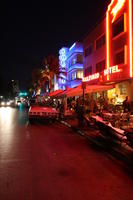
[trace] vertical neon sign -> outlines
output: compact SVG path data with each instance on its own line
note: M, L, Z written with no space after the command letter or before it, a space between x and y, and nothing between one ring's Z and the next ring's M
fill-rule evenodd
M132 0L129 0L129 45L130 59L130 76L132 79L133 75L133 70L132 72L133 68L133 62L132 53L133 49L132 40L132 36L133 32L132 27Z
M120 11L122 7L123 7L126 0L118 0L116 5L115 6L112 10L111 13L113 16L113 18L112 23L113 23L115 19L117 14L119 11L119 9ZM113 2L114 2L114 1L113 0Z
M108 5L108 9L106 13L106 43L107 41L106 47L106 51L107 59L106 63L107 65L107 69L109 69L110 65L110 18L111 20L110 13L112 16L112 24L115 20L117 15L123 7L126 2L126 0L112 0L109 6ZM132 51L133 51L132 36L133 32L132 27L132 0L128 0L129 2L129 43L130 65L130 77L133 77L133 64ZM126 15L124 12L124 31L126 31ZM109 76L107 76L107 80L109 80ZM126 57L125 60L126 62Z
M110 50L109 39L110 39L109 36L110 38L109 33L109 13L107 10L106 17L106 41L107 45L106 43L107 53L107 62L106 60L107 64L107 69L109 69L110 63L110 53L109 48ZM107 80L109 80L109 76L107 76Z

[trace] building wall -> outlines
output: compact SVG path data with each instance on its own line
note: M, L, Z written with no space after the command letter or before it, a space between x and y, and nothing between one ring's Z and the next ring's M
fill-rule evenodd
M105 45L101 46L102 47L97 50L96 49L96 40L101 36L105 34L106 28L105 26L106 22L105 24L105 19L102 20L100 24L98 24L86 38L85 37L83 41L84 55L84 75L85 73L85 69L90 66L92 66L92 73L95 73L96 69L95 71L96 62L97 63L105 59L106 59L106 50ZM92 45L92 53L89 54L91 55L85 56L85 53L86 49L91 45Z
M108 7L106 14L103 20L85 37L83 41L84 53L84 77L89 76L98 72L100 73L95 83L100 84L116 84L116 88L115 90L119 97L123 99L128 95L132 101L133 100L133 96L132 92L133 86L132 80L133 76L133 67L132 63L133 57L133 30L132 32L133 26L133 10L132 3L133 5L133 0L122 0L120 1L116 0L112 0ZM105 44L96 50L97 40L105 33ZM101 61L105 60L105 69L102 72L96 70L101 68L97 63ZM120 94L120 87L121 81L125 85L126 91L125 95ZM86 50L92 43L93 48L92 49L92 53L90 50L88 57L86 54ZM90 81L90 79L82 79L88 84L93 84L93 81ZM88 66L92 66L92 70L86 69L90 67Z

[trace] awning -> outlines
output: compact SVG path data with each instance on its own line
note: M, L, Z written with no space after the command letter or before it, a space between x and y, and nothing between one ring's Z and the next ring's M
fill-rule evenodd
M52 97L57 96L64 91L62 90L57 90L48 94L50 95L48 96Z
M73 88L67 88L67 89L61 92L58 96L61 97L67 95L67 93L73 90Z
M116 86L112 85L86 85L85 94L99 92L106 91L114 88ZM82 85L77 86L76 88L74 88L66 93L67 97L80 96L84 93L83 92Z

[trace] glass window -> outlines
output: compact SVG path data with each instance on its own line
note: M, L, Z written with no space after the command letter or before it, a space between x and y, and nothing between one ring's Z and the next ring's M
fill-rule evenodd
M86 48L84 53L85 57L86 57L92 54L93 49L93 45L91 44L90 46Z
M85 77L92 74L92 66L88 66L90 67L85 68Z
M112 31L113 37L117 36L118 35L123 32L124 32L124 15L122 15L119 19L114 22L112 26Z
M81 63L82 65L83 61L83 55L82 54L78 54L72 58L70 62L70 65L69 66L75 65L77 63Z
M82 79L83 77L83 70L78 70L77 73L77 79Z
M102 72L105 68L105 60L101 61L96 64L96 74L98 72Z
M116 52L115 59L115 65L121 64L124 63L124 50L121 51L117 53Z
M83 61L83 57L82 54L77 54L77 63L81 63L82 65Z
M71 65L75 65L77 61L75 56L71 61Z
M102 47L105 43L105 34L103 35L99 38L96 40L96 50L97 50Z
M71 80L75 80L76 78L76 72L72 72L71 76Z

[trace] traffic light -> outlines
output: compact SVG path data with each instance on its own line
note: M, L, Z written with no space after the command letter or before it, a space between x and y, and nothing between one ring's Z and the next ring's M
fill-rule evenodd
M27 96L28 95L27 92L20 92L19 94L20 98L22 96Z

